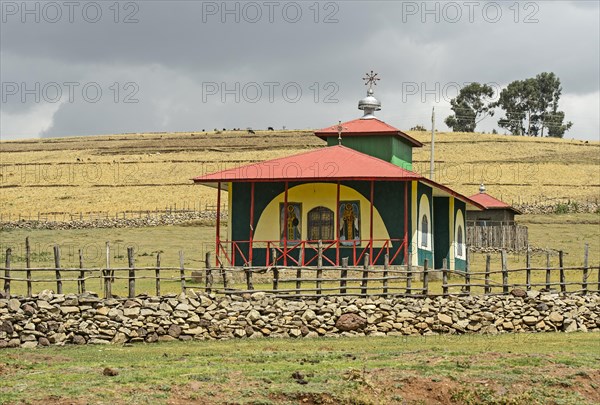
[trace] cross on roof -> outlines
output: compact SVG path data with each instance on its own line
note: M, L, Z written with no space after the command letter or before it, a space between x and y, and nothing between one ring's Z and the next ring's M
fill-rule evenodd
M366 73L366 77L362 78L364 79L361 79L365 81L365 85L369 85L369 89L372 89L372 86L378 84L375 82L381 80L381 79L377 77L378 73L374 73L372 69L370 73Z
M343 130L348 128L342 126L341 123L341 121L340 120L338 124L336 127L338 134L338 144L341 145L342 143L342 139L341 135Z

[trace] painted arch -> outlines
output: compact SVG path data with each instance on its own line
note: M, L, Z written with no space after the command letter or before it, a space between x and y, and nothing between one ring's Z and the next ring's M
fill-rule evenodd
M454 250L456 259L466 259L466 234L464 217L462 209L457 209L456 214L454 236Z
M418 214L419 212L418 225L418 248L423 250L432 251L432 225L430 205L428 196L426 194L422 194L420 200Z
M336 205L337 188L336 184L328 183L309 183L291 187L288 191L288 202L302 203L302 217L299 222L301 227L300 232L302 239L308 239L309 229L309 220L308 215L316 208L327 209L337 213L339 209ZM277 241L280 237L280 217L279 210L280 204L284 202L284 193L280 193L268 204L260 215L254 234L254 241ZM360 212L359 232L363 240L368 240L370 233L370 201L356 190L347 186L340 185L340 201L347 201L358 202ZM390 239L389 234L383 220L376 207L373 208L373 239ZM373 247L381 247L384 242L376 242Z

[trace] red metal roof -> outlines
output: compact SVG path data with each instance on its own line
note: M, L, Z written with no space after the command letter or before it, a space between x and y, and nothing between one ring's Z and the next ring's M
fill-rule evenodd
M422 147L423 144L396 128L376 118L372 118L368 119L357 119L340 124L343 128L342 133L342 138L346 136L366 136L389 135L394 135L406 141L414 147ZM315 135L321 139L325 139L332 136L338 136L338 125L335 125L315 131Z
M483 205L464 196L445 186L428 179L417 173L407 170L388 162L354 150L341 145L326 147L295 155L237 167L193 178L194 183L243 182L313 181L361 180L366 181L408 181L417 180L430 185L479 209L484 209Z
M419 174L402 168L393 164L340 145L336 145L282 158L237 167L193 178L192 180L197 183L270 181L342 180L415 180L423 178Z
M487 209L508 209L520 214L521 212L508 204L502 201L497 199L486 193L476 193L468 198L478 203Z

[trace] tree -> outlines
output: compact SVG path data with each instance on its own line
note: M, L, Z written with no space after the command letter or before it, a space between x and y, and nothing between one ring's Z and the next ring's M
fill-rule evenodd
M563 123L565 115L563 111L558 111L558 104L562 90L559 78L553 73L544 72L536 76L536 80L539 97L538 104L539 114L541 121L541 136L544 136L544 128L548 128L548 136L555 137L563 137L565 132L573 126L572 122Z
M558 110L558 103L562 90L559 78L552 73L539 73L535 78L513 81L500 94L499 100L493 106L500 106L505 112L505 116L498 121L499 126L508 130L515 135L544 136L544 128L548 128L548 136L562 137L565 131L572 126L571 122L564 124L564 112Z
M498 122L499 126L508 130L515 135L530 135L534 133L537 134L537 120L535 114L536 106L535 84L534 79L521 80L514 81L501 91L499 99L494 106L499 106L505 111L506 117L501 118Z
M545 125L548 129L548 136L562 138L565 132L571 128L573 124L572 122L563 123L565 114L561 110L554 113L547 115L545 119Z
M446 125L451 128L455 132L474 132L477 124L487 115L493 116L493 107L492 103L485 103L483 97L492 97L494 93L493 89L487 85L474 82L462 88L456 98L450 100L451 108L454 114L447 117L445 121ZM482 118L478 119L482 114L486 114Z

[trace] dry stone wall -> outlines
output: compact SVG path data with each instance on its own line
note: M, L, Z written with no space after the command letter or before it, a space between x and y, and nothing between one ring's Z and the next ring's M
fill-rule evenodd
M454 334L473 333L492 334L510 332L583 331L600 333L600 294L574 295L520 291L519 296L489 296L418 298L386 298L327 297L311 300L284 300L260 293L239 297L198 294L189 289L187 294L129 299L100 299L95 294L73 295L57 295L48 290L29 298L20 297L0 298L0 347L28 347L71 344L118 344L137 342L274 337L303 337L367 335L378 336Z
M120 218L100 218L89 220L88 219L64 221L48 221L26 220L0 222L0 230L24 229L29 230L39 229L54 230L79 229L110 228L134 228L185 224L191 222L197 222L210 224L216 221L216 212L210 211L202 211L200 212L183 212L146 215L138 217ZM227 213L221 213L221 220L227 220Z

